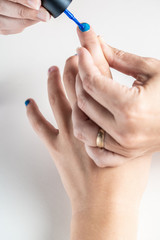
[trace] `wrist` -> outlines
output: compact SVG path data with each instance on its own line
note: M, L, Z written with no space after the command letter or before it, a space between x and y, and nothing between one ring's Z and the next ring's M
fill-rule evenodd
M77 198L72 202L72 207L73 213L80 212L84 209L105 209L112 208L114 211L119 208L123 210L138 210L142 197L148 181L149 172L150 168L151 158L150 156L143 156L143 157L135 159L118 168L106 168L102 170L100 168L101 174L97 174L93 179L91 179L87 182L85 188L88 184L90 186L84 190L84 194L79 194Z
M132 200L128 197L129 198L123 198L117 195L115 198L115 196L111 197L111 196L102 197L99 193L98 196L94 197L95 196L91 197L88 196L88 199L83 199L83 201L81 200L82 201L72 203L72 217L77 216L82 214L87 213L87 215L97 214L100 216L104 216L102 215L109 213L107 212L127 214L128 213L138 213L140 205L140 199L136 200Z
M109 205L104 209L105 208L93 208L83 209L83 211L76 212L76 213L72 215L71 228L71 239L95 240L99 239L103 240L124 239L136 240L137 231L138 213L138 209L130 208L122 209L121 206L113 206L113 204Z
M103 240L124 239L136 240L137 236L137 227L139 208L140 202L147 184L151 160L151 156L143 156L143 157L135 159L118 168L110 168L100 169L101 173L92 173L91 179L89 179L85 184L86 188L83 195L79 194L79 198L72 202L72 211L71 234L71 240L77 240L81 239L86 240L95 240L99 239Z

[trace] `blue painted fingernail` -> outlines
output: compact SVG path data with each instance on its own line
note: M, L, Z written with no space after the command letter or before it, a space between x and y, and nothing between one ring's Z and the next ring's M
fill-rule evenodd
M27 107L30 102L29 98L28 100L25 101L25 104Z
M82 32L85 32L90 30L90 25L87 23L82 23L80 28L80 25L79 28Z

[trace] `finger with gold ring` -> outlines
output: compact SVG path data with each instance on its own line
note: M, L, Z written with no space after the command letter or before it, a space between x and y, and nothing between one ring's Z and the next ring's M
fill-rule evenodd
M97 147L100 148L104 148L105 140L105 131L102 129L100 129L97 136L96 143Z

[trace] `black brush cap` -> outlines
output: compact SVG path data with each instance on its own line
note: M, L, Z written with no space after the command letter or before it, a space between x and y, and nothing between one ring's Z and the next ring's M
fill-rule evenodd
M56 18L65 11L65 8L66 10L72 1L73 0L42 0L42 6L55 18Z

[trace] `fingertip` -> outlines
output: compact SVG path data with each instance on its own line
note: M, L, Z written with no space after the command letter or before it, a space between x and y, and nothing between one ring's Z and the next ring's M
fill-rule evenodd
M87 23L82 23L81 26L78 27L78 28L82 33L87 32L91 29L90 25Z
M91 34L91 37L93 33L95 36L95 32L94 32L92 27L87 23L82 23L81 26L83 27L77 27L77 33L79 37L80 41L83 41L83 38L89 37L89 39Z
M59 70L60 69L56 66L51 66L48 70L48 75L49 75L53 72L55 72Z
M28 98L25 102L26 110L27 108L27 113L29 113L33 107L37 106L36 105L35 101L31 98Z
M82 46L86 47L84 46L88 46L88 43L91 41L93 41L93 39L97 39L97 35L94 31L92 27L87 23L82 23L82 26L84 26L83 29L78 27L77 29L77 33L79 38L82 45Z
M25 101L26 111L27 116L29 120L34 116L37 112L38 107L35 101L31 98L30 98Z
M30 103L30 99L27 99L25 102L25 106L27 107Z
M48 80L58 78L59 79L60 72L58 67L56 66L51 66L48 70Z
M52 144L53 142L53 138L56 137L59 132L59 131L52 126L45 118L40 111L38 107L38 106L34 100L30 98L25 101L26 104L26 102L28 103L27 107L27 111L26 111L28 119L32 127L39 137L40 137L48 144Z
M51 15L50 14L45 8L41 6L39 10L38 11L38 15L37 13L38 20L45 22L47 22L51 19Z

